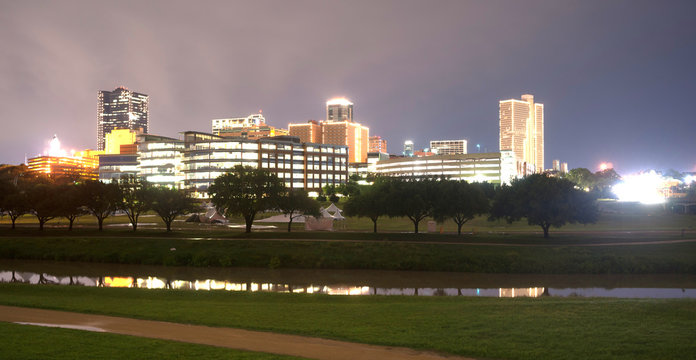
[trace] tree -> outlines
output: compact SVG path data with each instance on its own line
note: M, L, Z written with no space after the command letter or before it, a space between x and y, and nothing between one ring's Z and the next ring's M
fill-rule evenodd
M285 191L284 183L275 175L266 170L246 166L236 165L232 171L222 175L215 180L208 190L211 199L217 210L228 216L238 215L244 217L246 225L246 233L251 232L252 223L258 212L278 208L280 198Z
M139 216L150 208L150 204L148 198L148 192L151 185L146 181L133 176L123 177L119 182L119 185L121 200L118 205L119 209L124 211L128 217L134 232L137 230L137 225Z
M354 195L350 197L345 205L344 209L346 216L368 217L373 223L373 232L377 233L377 224L379 217L388 214L388 198L390 183L386 178L377 178L372 186L364 186Z
M470 184L464 181L450 180L440 181L440 192L437 204L434 209L433 217L439 222L443 222L446 219L451 218L457 225L458 235L461 235L461 229L464 224L475 217L488 211L489 205L489 201L483 189L477 184Z
M16 220L21 216L28 213L30 210L29 203L27 195L23 189L13 184L10 188L10 192L5 195L3 199L3 208L7 213L10 218L12 223L11 228L15 230L16 224Z
M151 209L157 213L165 224L168 232L171 231L171 225L175 218L182 215L199 210L199 206L195 200L189 197L187 193L181 190L172 189L164 187L149 187L147 191Z
M66 218L69 222L68 230L71 231L75 220L81 216L87 214L87 212L83 206L83 202L78 185L67 185L61 185L58 194L59 215Z
M45 181L38 181L32 184L28 184L26 192L27 194L27 200L32 213L35 215L39 223L39 229L43 231L45 223L58 216L60 216L60 204L58 196L59 187L46 179Z
M566 178L578 186L579 188L587 190L592 190L596 185L596 180L594 175L591 171L586 168L574 168L576 169L571 169L565 177Z
M597 192L600 197L607 198L616 198L612 191L613 186L617 184L621 179L620 175L612 168L604 170L594 173L595 185L593 190Z
M319 203L315 200L310 198L304 190L298 189L294 190L290 190L279 200L279 208L282 213L289 216L288 228L288 232L291 232L291 228L294 218L305 215L316 216L320 216Z
M404 216L408 217L414 225L414 232L418 234L419 222L428 217L432 216L436 200L437 192L436 186L437 180L429 179L405 179L392 181L389 194L387 201L388 205L388 213L390 217Z
M121 200L118 184L114 182L109 183L93 180L88 180L80 184L80 197L84 203L85 209L97 219L99 232L103 230L103 221L117 210Z
M580 223L584 224L596 222L598 214L595 199L591 194L585 191L576 189L571 181L548 176L544 174L534 174L522 179L514 180L511 186L504 186L500 188L493 203L490 220L504 218L510 223L526 216L529 225L538 225L542 227L545 239L549 237L549 227L560 227L568 223Z

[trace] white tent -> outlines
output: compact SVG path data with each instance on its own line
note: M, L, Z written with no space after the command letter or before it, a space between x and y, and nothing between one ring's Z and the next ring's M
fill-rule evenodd
M336 213L338 214L342 213L342 210L337 207L334 203L330 203L332 204L330 206L326 208L326 210L332 213Z

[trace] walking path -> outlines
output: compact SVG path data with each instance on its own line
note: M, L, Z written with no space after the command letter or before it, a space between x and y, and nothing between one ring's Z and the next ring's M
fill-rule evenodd
M8 306L0 306L0 321L24 324L67 328L91 331L105 332L135 336L223 347L251 351L297 356L314 359L339 360L351 360L355 359L370 360L397 359L414 360L472 360L455 356L451 356L399 347L389 347L347 342L317 338L228 328L193 325L79 313Z

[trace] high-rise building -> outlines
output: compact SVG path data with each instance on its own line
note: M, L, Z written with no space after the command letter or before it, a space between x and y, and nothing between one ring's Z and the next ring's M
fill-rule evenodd
M414 155L414 145L413 141L409 140L408 140L404 142L403 155L407 157L413 157Z
M326 102L326 121L331 122L338 121L336 122L344 121L353 122L353 103L348 100L344 98L335 98Z
M368 152L371 153L388 153L387 150L387 141L380 136L371 136L369 137L369 141Z
M289 124L289 135L299 137L301 142L306 142L320 144L341 145L348 146L348 161L351 163L363 163L367 161L367 157L369 141L369 129L361 124L353 121L353 103L343 97L329 100L326 104L327 116L327 120L317 122L312 120L303 124Z
M135 92L123 87L119 87L112 91L99 91L98 96L97 139L97 150L105 150L105 135L115 129L129 129L133 130L140 129L146 134L149 130L149 96L145 94Z
M533 166L536 172L540 172L544 170L544 104L534 103L534 95L526 94L521 96L522 100L512 99L499 101L499 118L500 134L499 143L501 151L507 150L511 150L517 159Z
M430 140L430 151L436 154L441 155L450 155L467 154L467 140Z

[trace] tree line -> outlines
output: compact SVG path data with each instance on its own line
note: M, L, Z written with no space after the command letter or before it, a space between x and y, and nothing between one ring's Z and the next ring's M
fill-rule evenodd
M471 183L455 180L424 178L377 178L371 186L361 187L359 192L349 197L344 207L347 216L368 217L373 223L373 231L377 232L378 220L382 217L407 217L413 224L415 233L419 233L419 223L426 218L432 218L440 223L451 219L457 226L458 235L465 223L477 216L488 214L490 220L504 219L510 223L525 218L530 225L537 225L541 227L545 237L549 237L549 228L577 222L583 224L595 222L598 216L594 194L576 188L574 182L544 174L534 174L521 179L513 180L511 184L496 187L487 183Z
M108 183L95 180L76 181L70 178L52 178L44 176L32 176L26 173L6 172L0 176L0 213L6 213L11 221L11 228L15 229L17 219L24 214L34 215L39 223L39 229L43 231L45 223L56 218L64 218L68 220L68 230L72 230L74 222L78 217L86 215L94 216L97 221L99 231L103 230L104 220L119 210L126 214L134 231L136 232L139 216L147 211L153 210L166 225L167 231L171 231L171 224L176 217L190 212L197 212L201 206L184 191L163 187L158 187L138 178L130 177Z

